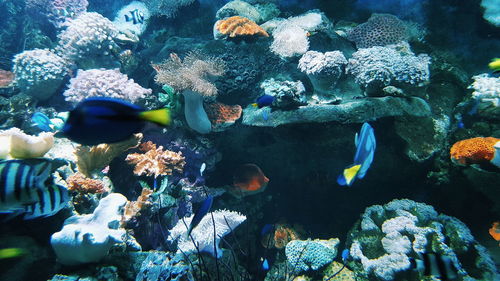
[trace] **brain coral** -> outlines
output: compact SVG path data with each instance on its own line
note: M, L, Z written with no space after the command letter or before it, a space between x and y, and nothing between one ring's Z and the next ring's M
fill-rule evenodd
M117 69L105 70L107 69L93 69L89 70L79 70L76 76L70 80L68 88L64 93L67 102L78 102L89 97L107 97L118 98L133 102L137 101L136 100L152 93L152 90L146 89L135 83L133 79L128 79L127 75L123 74Z
M348 39L354 42L358 48L367 48L375 46L384 46L397 43L401 41L406 41L409 37L407 28L404 22L400 20L395 16L388 14L373 14L366 23L361 24L351 30L348 34Z
M350 250L352 258L348 265L357 274L357 280L395 280L410 269L410 257L415 257L420 253L432 252L448 256L462 277L475 278L469 280L498 280L495 265L485 248L478 244L465 224L453 217L437 213L432 206L406 199L394 200L384 205L375 205L367 208L350 232L346 244Z
M301 241L303 240L295 240L291 241L286 245L285 250L288 262L292 267L292 272L298 273L309 270L309 269L316 270L333 261L337 253L337 246L339 242L339 239L333 238L328 240L318 240L320 239Z

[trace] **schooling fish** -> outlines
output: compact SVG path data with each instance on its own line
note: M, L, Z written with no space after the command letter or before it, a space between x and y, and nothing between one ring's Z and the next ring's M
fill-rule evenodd
M40 112L37 112L33 114L31 120L34 125L43 131L47 132L51 132L54 131L54 126L51 120L44 114Z
M132 21L134 25L135 24L139 24L137 23L143 24L145 19L143 12L142 12L137 9L130 11L130 15L126 14L124 15L126 23L127 22Z
M432 276L441 280L454 280L458 279L458 271L454 264L449 256L441 255L434 253L423 253L425 254L420 254L418 259L410 258L411 268L417 271L424 276Z
M48 159L27 159L25 160L6 160L0 161L0 213L10 213L9 218L24 214L24 219L31 219L53 215L63 208L64 208L69 199L66 188L62 186L55 184L51 176L52 164Z
M147 122L150 122L165 126L171 123L170 112L167 108L147 111L140 107L118 99L101 97L99 98L88 98L79 103L70 113L61 131L62 135L75 142L85 145L96 145L102 143L110 143L119 142L127 139L134 134L139 132L143 129Z
M354 158L354 163L346 168L345 168L343 172L337 179L338 184L344 186L351 186L356 178L362 179L365 175L371 164L373 160L376 147L376 141L373 128L367 123L364 123L362 127L359 136L356 132L355 140L355 144L357 149Z
M202 219L209 211L212 205L213 201L213 196L208 196L204 201L199 209L198 209L190 223L186 236L189 237L193 229L199 224Z
M275 97L270 95L265 94L257 98L256 102L252 104L252 106L260 108L272 105L275 99Z

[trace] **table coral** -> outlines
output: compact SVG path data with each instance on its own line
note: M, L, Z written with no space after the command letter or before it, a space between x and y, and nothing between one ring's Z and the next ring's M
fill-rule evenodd
M292 269L292 272L298 273L310 270L317 270L333 261L337 254L337 246L340 240L336 238L332 238L328 240L322 240L318 239L312 240L294 240L289 242L286 246L285 251L288 262Z
M211 122L212 126L212 131L216 132L225 130L228 127L232 125L240 118L242 113L242 109L240 105L228 105L218 102L213 102L211 103L205 103L204 107L208 117Z
M164 150L162 146L156 147L156 145L150 141L142 144L138 147L145 153L134 153L127 155L126 160L129 164L135 164L134 173L139 176L144 175L157 177L160 175L171 175L175 172L182 173L185 163L185 159L182 155L182 152L177 153L172 151Z
M361 218L349 233L346 245L350 250L352 261L348 264L354 271L358 280L367 280L373 278L380 280L393 280L406 273L410 268L410 258L425 253L432 252L450 257L453 264L458 270L459 275L472 277L481 280L494 280L496 276L496 271L494 263L489 255L476 241L465 224L453 217L437 213L432 206L405 199L400 200L394 200L385 205L375 205L367 208ZM475 258L469 260L470 256Z
M450 151L451 159L459 164L464 165L487 163L490 162L495 165L500 166L500 156L498 152L500 148L500 139L495 138L491 137L478 137L474 138L468 139L456 142L451 148Z
M224 35L230 38L243 37L256 36L260 36L269 37L269 35L263 28L258 25L253 21L247 18L239 16L234 16L225 19L219 20L215 23L214 28L214 38L217 39L221 38Z

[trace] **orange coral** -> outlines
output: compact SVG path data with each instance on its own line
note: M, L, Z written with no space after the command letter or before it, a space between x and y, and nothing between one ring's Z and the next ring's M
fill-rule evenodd
M252 36L257 35L262 36L269 37L269 34L261 27L251 20L247 18L239 16L234 16L223 20L219 20L216 24L215 28L221 33L228 36L232 38L242 36Z
M490 161L494 158L495 150L494 146L500 139L495 138L491 137L477 137L456 142L450 149L451 158L460 164L464 165L469 164L476 164L488 161Z
M270 248L274 247L280 249L284 248L289 241L293 240L300 239L300 234L291 227L285 224L278 223L275 226L274 232L272 232L267 235L261 240L261 244L266 248Z
M182 172L185 164L185 157L182 156L182 152L177 153L172 151L166 150L164 151L162 146L156 147L156 144L149 141L139 146L140 150L146 153L134 153L127 155L125 160L130 164L135 164L134 174L139 176L144 174L148 176L171 175L175 171Z
M68 185L68 190L73 191L80 193L86 194L90 193L93 194L100 193L104 193L108 191L107 189L102 181L85 177L82 173L75 173L66 179L67 187Z
M143 188L140 196L138 197L136 201L131 201L127 202L124 208L124 211L122 219L122 225L124 225L134 217L138 216L139 212L145 208L146 206L150 206L152 204L150 200L149 200L153 191L153 190L147 188Z
M0 69L0 88L6 88L10 87L12 82L14 78L14 74L12 72Z
M489 230L489 234L497 241L500 241L500 222L494 222Z
M240 118L242 113L242 109L240 105L228 105L218 102L214 102L212 103L205 103L204 106L205 110L214 130L217 131L216 129L222 127L226 127L234 124L236 120Z

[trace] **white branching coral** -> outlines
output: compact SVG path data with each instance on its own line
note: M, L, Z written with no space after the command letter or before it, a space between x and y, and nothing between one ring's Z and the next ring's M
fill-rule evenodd
M222 252L219 247L220 239L229 233L246 220L246 216L235 211L221 210L217 210L204 216L198 225L192 230L191 235L193 242L190 237L187 237L187 230L194 216L187 217L183 220L179 220L175 227L170 232L171 239L177 240L179 249L186 253L189 252L197 252L195 245L196 244L200 252L207 252L217 257L222 257ZM212 220L212 213L215 224L215 228ZM214 234L216 239L214 248Z

